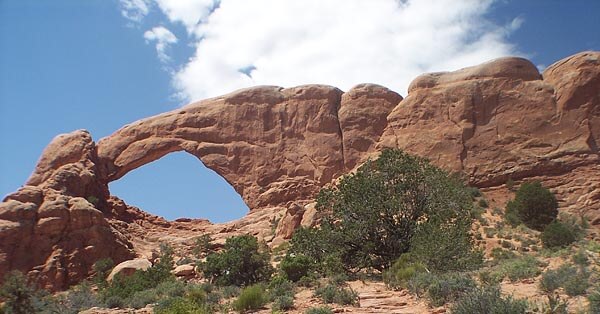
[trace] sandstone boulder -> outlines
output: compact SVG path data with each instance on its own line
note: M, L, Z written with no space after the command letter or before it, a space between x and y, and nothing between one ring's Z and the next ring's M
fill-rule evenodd
M187 277L185 278L193 277L196 275L195 266L192 264L186 264L182 265L176 266L174 270L173 269L173 274L178 277Z
M112 281L117 275L122 276L130 276L138 270L142 271L146 270L153 265L147 259L139 258L136 259L130 260L122 262L115 266L108 276L106 281Z

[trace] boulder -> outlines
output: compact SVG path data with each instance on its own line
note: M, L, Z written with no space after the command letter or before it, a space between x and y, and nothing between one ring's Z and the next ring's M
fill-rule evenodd
M109 282L113 280L115 276L119 275L120 276L129 276L139 270L142 271L146 270L153 265L147 259L139 258L136 259L130 260L122 262L115 266L108 276L107 279Z

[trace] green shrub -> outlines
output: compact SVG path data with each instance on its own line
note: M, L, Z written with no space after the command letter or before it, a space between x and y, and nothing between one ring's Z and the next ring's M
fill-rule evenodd
M476 313L499 314L513 314L526 313L527 307L527 302L522 300L515 300L510 297L503 298L500 289L497 287L487 287L483 288L477 288L472 290L457 301L450 309L451 313L456 314L471 314Z
M547 225L557 218L558 210L558 202L551 191L543 187L539 181L535 181L530 183L523 183L519 188L516 193L515 199L508 202L507 207L507 214L516 214L519 219L527 226L532 229L540 231Z
M392 266L389 270L384 271L383 275L383 279L387 286L394 289L403 288L407 288L408 281L418 273L425 272L427 271L426 267L420 262L413 261L409 254L403 254Z
M279 265L281 271L285 274L286 278L294 282L299 281L303 277L308 275L312 267L312 263L311 259L307 256L300 254L296 255L286 255Z
M576 296L585 294L590 285L589 281L590 273L584 269L580 269L575 275L567 279L564 284L564 288L567 295L572 296Z
M599 287L589 294L587 298L589 303L588 307L589 311L589 313L594 314L600 314L600 287Z
M500 266L502 274L507 277L513 282L523 279L532 278L542 273L540 269L541 263L534 257L530 255L507 261Z
M277 298L283 296L291 296L293 299L294 293L294 287L292 283L285 278L280 276L276 276L271 279L267 288L269 295L271 301L273 301Z
M207 314L212 312L208 306L204 304L199 304L190 299L182 297L176 297L174 298L169 298L162 301L154 308L154 313L157 314Z
M324 217L317 231L307 232L301 229L301 235L292 238L290 252L307 255L317 264L322 264L328 255L339 258L345 270L350 271L371 268L381 271L388 268L402 254L412 249L419 249L413 253L430 268L455 270L471 263L474 244L470 232L471 223L470 210L473 204L469 192L458 179L433 166L425 159L409 155L397 149L385 149L376 161L369 160L354 173L343 177L335 187L322 189L317 198L317 211Z
M322 287L317 288L315 291L315 295L321 298L324 302L329 303L334 303L342 305L353 305L358 304L358 295L355 291L350 288L341 287L331 283L330 283Z
M283 311L287 311L293 309L294 305L294 299L292 296L284 295L283 296L279 296L274 300L273 304L273 308L276 310Z
M267 279L271 276L273 269L270 263L270 255L268 251L260 251L258 241L254 236L248 235L231 237L227 239L222 252L209 254L205 263L200 264L205 276L214 282L220 285L248 285L263 281Z
M173 266L173 251L169 246L161 245L161 253L159 257L159 261L145 271L137 271L133 274L127 277L118 275L106 286L101 287L100 294L102 300L108 305L109 303L114 307L122 307L126 302L134 293L154 288L160 284L167 281L175 281L175 277L171 273Z
M568 279L576 275L577 271L574 267L567 265L563 265L557 269L553 270L548 270L543 273L540 282L540 289L546 292L550 293L563 286Z
M434 281L438 280L437 276L431 273L427 272L418 272L408 280L407 287L409 291L418 297L422 297L426 295L428 288Z
M579 249L572 257L572 259L575 264L579 266L584 267L589 265L589 259L585 250L586 249Z
M193 254L197 256L197 257L201 257L214 251L215 247L212 243L212 239L210 235L208 234L204 234L204 235L197 237L195 240L194 246L192 250Z
M127 302L127 306L137 309L143 308L149 304L156 303L160 298L158 292L154 289L147 289L149 290L138 291L134 293Z
M114 266L114 261L110 258L102 258L104 259L100 259L95 262L92 268L95 274L93 279L95 283L99 286L104 286L106 283L106 279L111 270Z
M482 208L488 208L489 206L488 202L484 199L480 199L478 202L478 205Z
M242 312L250 310L257 310L261 308L268 302L268 298L262 287L259 285L253 285L243 289L237 299L233 303L233 308L237 311Z
M308 309L303 313L306 314L333 314L333 312L331 308L327 307L313 307Z
M482 194L480 190L476 187L470 186L466 187L466 188L473 199L477 198L478 197L482 196Z
M226 298L230 298L239 296L241 289L237 286L229 285L231 286L224 286L222 289L223 297Z
M491 256L496 264L502 261L504 261L516 258L518 256L513 251L507 250L500 248L493 248L491 252Z
M457 300L464 295L477 287L476 282L463 274L449 274L447 275L443 275L437 278L427 288L427 296L429 303L433 306L440 306Z
M558 248L565 247L571 244L577 240L577 236L576 232L567 225L557 220L549 224L543 231L540 236L543 245L547 248Z
M4 299L4 309L7 313L22 314L29 314L34 312L33 301L35 294L35 289L28 285L25 275L18 271L12 271L5 275L4 282L0 289L0 299Z

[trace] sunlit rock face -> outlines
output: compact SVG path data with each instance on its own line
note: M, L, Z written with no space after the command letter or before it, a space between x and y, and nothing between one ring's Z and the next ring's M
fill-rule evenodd
M310 204L320 188L352 170L386 147L397 147L428 158L435 164L450 171L462 172L470 183L482 187L496 187L508 180L539 179L552 188L561 202L561 210L584 212L596 225L600 224L600 167L597 144L600 133L600 52L583 52L555 63L542 74L529 61L519 58L504 58L454 72L425 74L412 81L406 99L387 88L371 84L361 84L346 92L330 86L310 85L288 88L269 86L255 87L190 104L180 109L131 123L95 144L85 130L57 136L44 151L32 175L23 187L0 202L0 277L12 269L22 270L43 286L55 290L63 289L90 275L91 265L100 258L111 257L117 263L143 254L134 244L135 236L152 227L171 228L178 224L208 224L204 221L169 222L141 212L110 196L107 183L117 180L130 171L176 151L189 152L227 180L250 207L250 215L220 231L223 236L240 228L257 233L270 224L263 220L273 218L266 211L284 213L273 239L284 240L301 224L311 224L315 213Z

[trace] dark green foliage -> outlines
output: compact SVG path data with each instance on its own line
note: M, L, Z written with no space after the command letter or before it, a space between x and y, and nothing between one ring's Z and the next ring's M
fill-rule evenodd
M427 288L427 296L429 303L433 306L440 306L457 300L464 295L476 288L476 284L474 280L463 274L450 274L446 275L443 275L433 280Z
M510 201L507 205L507 214L515 213L520 220L529 228L540 231L547 225L557 218L558 210L558 202L551 191L543 187L539 181L535 181L530 183L523 183L519 188L516 193L515 199Z
M483 288L477 288L468 293L457 301L451 308L451 313L456 314L471 314L475 313L498 314L515 314L526 313L527 307L527 302L522 300L515 300L510 297L503 298L500 289L497 287L487 287Z
M95 274L94 275L94 283L99 286L104 286L106 283L106 279L111 270L114 266L114 261L110 258L104 258L95 262L92 268Z
M291 296L293 300L294 292L294 287L292 283L285 278L280 276L276 276L271 279L267 288L269 295L271 301L273 301L279 297L286 296Z
M466 187L469 193L473 199L478 198L476 197L481 197L482 195L481 191L476 187L470 186L468 187Z
M576 231L571 228L570 229L568 225L556 220L546 226L540 236L542 243L546 248L556 248L565 247L571 244L577 240L577 235Z
M233 308L237 311L242 312L250 310L256 310L262 308L268 301L268 296L260 285L252 285L254 286L249 286L243 289L237 299L233 303Z
M227 239L222 252L209 254L205 262L201 266L205 276L218 285L233 285L244 286L267 280L274 271L270 263L270 255L268 251L260 252L258 240L254 237L250 235L234 236Z
M34 312L33 302L35 294L35 289L28 285L26 277L20 271L11 271L5 276L3 285L0 288L0 299L5 300L4 309L5 313L18 314L29 314Z
M328 265L341 265L348 272L368 268L373 268L381 271L387 268L402 254L414 248L414 255L434 270L446 269L453 270L469 265L481 255L473 249L473 242L470 234L472 198L469 192L460 181L432 165L423 158L412 156L396 149L385 149L377 160L367 162L355 173L342 178L337 186L320 190L317 200L317 209L324 217L319 229L300 229L292 238L290 252L306 255L318 265L322 265L331 255Z
M482 208L488 208L489 206L488 202L483 198L478 201L478 205Z
M302 254L296 255L286 255L279 265L279 267L283 273L286 277L288 279L294 282L298 281L303 277L307 276L313 267L313 263L309 257Z
M588 307L589 313L594 314L600 314L600 288L599 286L596 290L590 293L587 298L589 303Z
M154 314L205 314L212 313L209 307L204 304L199 304L195 302L191 299L182 297L172 298L166 299L158 303L158 304L154 309Z
M358 304L358 295L355 291L348 287L339 286L333 283L328 283L326 286L320 287L315 290L315 295L321 298L324 302L329 303L334 303L342 305L353 305Z
M546 292L550 293L564 285L565 282L570 278L576 275L577 269L571 266L567 265L562 265L560 268L552 270L548 270L543 273L540 283L540 289Z
M514 282L520 280L528 278L532 278L540 274L541 272L540 268L541 264L535 257L531 256L524 256L515 259L509 260L500 265L500 271L504 277L508 277L510 281Z
M278 296L273 302L273 308L276 310L282 311L286 311L294 308L294 298L291 296Z
M333 314L333 312L331 308L327 307L313 307L308 309L303 313L306 314Z
M405 253L387 270L383 274L383 279L386 284L390 287L394 289L403 288L407 288L409 280L417 274L417 273L426 272L427 270L423 263L417 261L413 261L409 253Z
M422 297L426 295L429 287L434 281L438 280L438 276L428 272L423 272L421 273L417 273L408 280L407 286L409 291L414 294L418 297Z
M201 236L200 236L195 240L195 244L192 250L193 254L197 256L197 257L201 257L214 251L214 246L212 243L212 239L210 235L209 234L205 234Z
M575 275L569 278L566 281L563 286L567 295L572 296L576 296L585 294L586 290L588 289L590 285L589 280L590 274L587 270L582 268L583 269L579 269Z
M137 271L130 276L126 277L117 275L111 282L100 290L100 296L109 307L121 307L127 304L129 299L136 293L142 291L155 288L160 284L167 281L174 281L175 277L171 273L173 266L173 251L169 246L161 245L161 253L158 261L151 267L144 271Z

